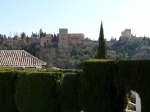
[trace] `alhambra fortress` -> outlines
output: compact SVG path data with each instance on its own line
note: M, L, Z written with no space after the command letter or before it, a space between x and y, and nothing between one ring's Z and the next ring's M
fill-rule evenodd
M88 38L85 38L85 35L82 33L68 33L68 29L66 28L61 28L60 27L59 32L57 35L49 34L43 33L41 29L39 34L36 34L32 33L31 38L30 38L25 35L18 37L20 36L14 36L13 38L7 37L9 38L3 37L0 38L0 50L4 48L1 48L2 45L6 45L7 47L11 47L11 49L20 49L21 51L21 48L31 45L37 45L41 47L54 47L63 48L67 48L72 45L75 44L80 44L88 46L93 46L98 45L98 41L95 41ZM124 29L126 30L122 31L120 38L120 41L125 42L123 41L128 41L128 40L136 38L136 36L133 36L131 33L131 29ZM109 46L114 43L112 42L114 41L107 41L107 45ZM115 40L112 36L111 40ZM28 40L26 39L28 38Z
M0 38L0 41L1 45L7 45L7 46L12 48L17 49L34 44L35 45L37 45L41 47L51 47L66 48L73 44L83 44L88 46L89 45L97 45L98 43L97 41L93 41L87 38L84 37L86 36L82 33L68 33L68 29L64 28L60 28L62 29L59 29L59 33L57 35L49 34L42 34L43 32L42 33L41 29L39 34L34 33L32 33L31 38L28 38L29 40L27 43L27 37L26 36L20 37L22 36L18 37L20 36L15 36L12 38L9 37L9 38L4 37ZM40 35L41 32L42 35Z
M6 66L21 67L25 68L28 67L32 67L41 68L46 65L46 62L44 62L41 60L33 56L27 52L23 50L22 49L28 46L36 46L48 48L52 48L50 52L52 57L55 57L56 53L55 52L55 48L64 49L66 49L72 47L72 45L77 44L79 44L92 47L97 46L98 46L98 41L94 41L88 38L85 38L85 35L82 33L68 33L68 29L64 28L60 28L62 29L59 29L59 33L57 35L43 33L41 29L40 30L39 34L32 33L31 38L30 38L24 34L23 32L19 38L19 36L15 36L12 38L8 37L8 38L0 36L0 57L1 61L0 62L0 66ZM119 41L122 42L128 41L129 40L137 38L131 34L131 29L125 29L121 34ZM106 42L108 49L114 44L116 39L112 38L111 39L111 40ZM7 50L10 49L12 50ZM48 65L51 66L53 65Z
M56 35L43 33L41 29L39 33L39 34L32 33L31 38L25 35L25 33L20 36L15 36L12 38L9 37L7 38L0 35L0 66L6 67L10 67L29 68L42 68L42 67L47 65L47 62L45 62L30 54L22 49L24 47L32 45L49 48L50 47L67 49L68 48L74 44L80 44L88 46L94 46L98 45L98 41L94 41L88 38L85 38L85 35L82 33L68 33L68 29L64 28L60 28L62 29L59 29L59 33ZM131 29L125 29L125 30L121 32L121 35L119 39L120 42L126 42L130 40L137 38L131 34ZM133 93L136 98L136 104L129 102L127 106L127 109L134 108L137 106L136 108L137 110L141 110L140 101L140 99L137 93L133 92ZM112 37L110 41L105 41L107 42L107 46L111 48L111 44L112 45L115 43L116 39ZM9 48L14 49L12 50L8 50L3 47L6 46ZM55 58L55 53L54 50L52 56L53 54ZM141 111L136 111L139 112Z
M86 36L82 33L68 33L68 29L64 28L60 28L62 29L59 29L59 33L55 36L55 34L53 37L53 34L46 34L46 35L41 37L40 39L39 36L40 35L33 35L31 36L32 40L32 44L40 45L41 47L56 46L59 48L67 48L72 45L75 44L81 44L89 46L92 45L98 44L98 42L97 41L93 41L87 38L84 37Z

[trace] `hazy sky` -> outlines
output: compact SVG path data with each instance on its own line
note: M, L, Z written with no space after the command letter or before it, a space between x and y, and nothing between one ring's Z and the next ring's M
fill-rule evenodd
M96 40L98 39L101 20L103 21L104 33L105 37L108 41L112 36L117 38L121 35L121 31L125 29L130 28L133 34L139 36L150 36L150 0L0 0L0 15L1 13L0 20L0 33L9 36L10 31L13 37L15 32L20 33L24 31L30 36L32 32L38 32L40 28L47 33L58 33L59 28L68 28L69 33L84 33L86 37Z

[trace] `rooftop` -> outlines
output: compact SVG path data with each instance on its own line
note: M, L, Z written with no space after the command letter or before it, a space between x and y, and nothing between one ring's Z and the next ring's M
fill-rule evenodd
M27 67L31 67L40 68L43 66L41 65L46 65L46 62L43 61L39 59L34 56L23 50L0 50L0 66L4 66L15 67L23 67L23 68Z

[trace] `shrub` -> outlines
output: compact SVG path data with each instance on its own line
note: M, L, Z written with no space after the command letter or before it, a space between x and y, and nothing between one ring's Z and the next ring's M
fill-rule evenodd
M21 72L23 73L19 72L22 74L19 77L18 81L17 79L16 88L15 99L16 105L19 111L20 112L59 112L60 108L60 105L58 97L58 86L59 88L58 76L59 78L61 74L59 73L47 73L31 72L33 73Z
M15 83L15 82L17 78L17 74L14 72L0 72L0 112L17 112L17 111L14 101Z
M64 112L80 112L81 110L81 108L79 102L79 95L80 79L80 74L82 73L68 73L66 74L65 75L62 83L61 85L61 89L60 87L61 93L61 111Z
M114 112L115 108L115 100L116 88L114 87L113 80L113 74L115 71L115 66L113 61L103 60L89 60L91 61L86 61L84 66L83 75L81 75L81 91L80 100L82 107L85 112Z
M150 65L150 61L148 60L135 60L129 61L130 60L126 61L120 61L117 63L118 71L116 74L115 78L114 79L115 85L117 88L126 87L126 88L128 91L132 90L137 92L139 95L141 99L142 112L147 112L147 110L149 110L150 105L149 101L150 97L150 68L149 70Z

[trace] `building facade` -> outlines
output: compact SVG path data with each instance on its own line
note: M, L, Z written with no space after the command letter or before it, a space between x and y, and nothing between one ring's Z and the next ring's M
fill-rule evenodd
M123 41L128 41L132 39L136 38L136 36L133 36L131 33L131 29L125 29L125 30L121 32L120 40Z
M62 48L63 47L68 47L73 44L83 44L83 39L84 41L85 35L82 33L68 33L68 29L64 28L63 29L59 29L59 35L58 33L59 37L58 47Z
M59 37L58 46L60 48L64 48L65 46L65 48L69 46L68 37L68 29L62 28L64 29L59 29L59 35L58 33Z

